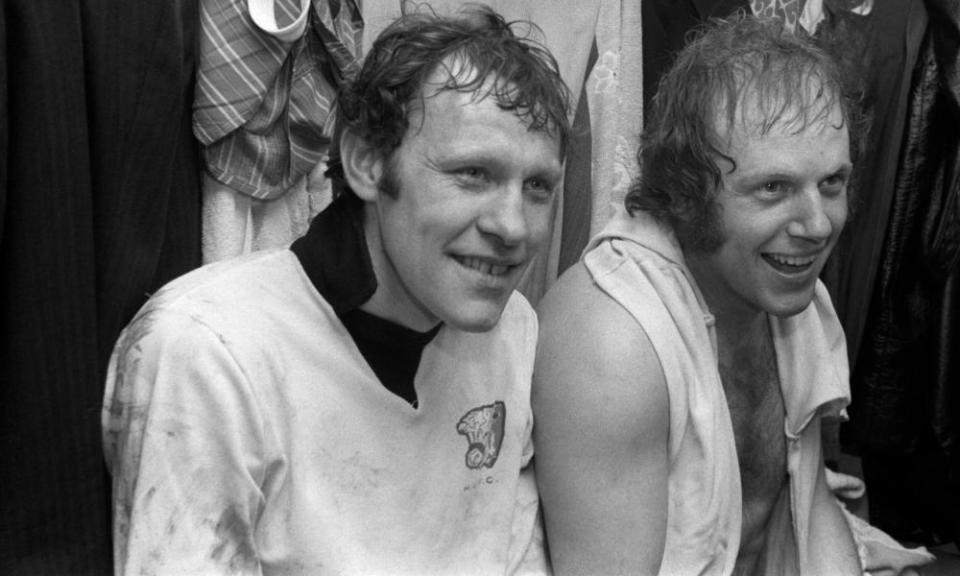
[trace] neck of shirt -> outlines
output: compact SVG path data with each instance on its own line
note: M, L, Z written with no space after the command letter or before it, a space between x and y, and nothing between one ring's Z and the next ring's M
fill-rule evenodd
M313 285L334 310L367 362L382 384L391 392L416 407L417 397L414 382L423 350L439 331L442 325L426 332L419 332L359 309L376 291L377 282L372 266L362 224L363 202L348 192L339 196L323 211L314 218L306 234L292 243L291 248Z

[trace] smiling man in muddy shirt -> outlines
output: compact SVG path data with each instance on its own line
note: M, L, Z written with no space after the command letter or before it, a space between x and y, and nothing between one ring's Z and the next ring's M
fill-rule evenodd
M567 141L569 96L551 56L495 13L481 7L450 19L426 13L407 15L381 33L357 78L342 94L336 142L329 168L337 197L292 247L207 266L169 284L149 301L119 339L110 366L104 408L104 449L114 477L115 562L118 574L499 574L546 569L538 531L538 503L532 467L530 384L537 333L535 313L515 287L549 235Z

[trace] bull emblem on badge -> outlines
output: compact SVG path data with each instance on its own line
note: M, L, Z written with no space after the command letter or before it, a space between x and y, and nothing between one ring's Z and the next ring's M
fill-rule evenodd
M505 404L501 401L497 401L492 404L481 406L468 411L459 421L457 425L457 432L466 437L469 444L465 457L466 466L471 469L479 469L483 467L492 468L497 460L503 439L504 433L506 413Z

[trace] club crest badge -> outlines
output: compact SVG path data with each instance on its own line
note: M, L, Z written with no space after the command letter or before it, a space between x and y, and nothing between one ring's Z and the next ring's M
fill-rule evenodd
M492 404L486 405L471 409L460 419L457 425L457 432L467 438L468 448L465 457L466 466L471 469L492 468L497 460L503 439L505 426L506 412L505 404L501 401L497 401Z

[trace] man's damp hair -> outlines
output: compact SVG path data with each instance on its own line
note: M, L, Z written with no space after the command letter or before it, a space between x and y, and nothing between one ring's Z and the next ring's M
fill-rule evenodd
M529 36L539 29L532 22L520 21L509 22L485 5L469 5L453 16L443 16L422 8L402 15L380 34L368 53L357 76L342 87L338 96L337 125L327 170L337 192L349 189L344 179L339 153L339 138L343 130L350 129L386 159L399 148L410 127L410 113L422 104L425 85L436 70L445 67L450 74L439 89L471 93L478 100L492 96L501 110L513 112L533 131L545 131L558 139L562 158L570 136L570 93L560 74L556 60L543 45Z

